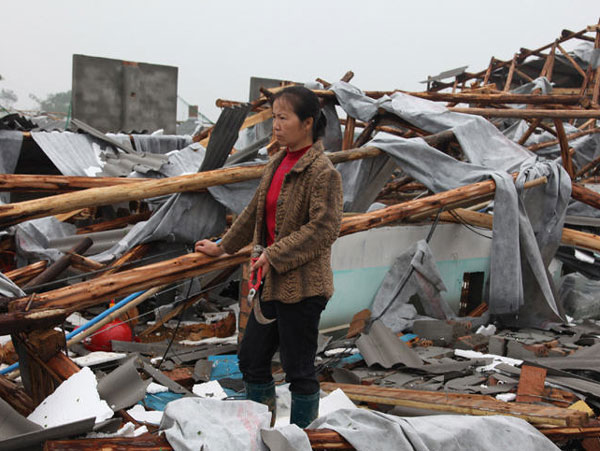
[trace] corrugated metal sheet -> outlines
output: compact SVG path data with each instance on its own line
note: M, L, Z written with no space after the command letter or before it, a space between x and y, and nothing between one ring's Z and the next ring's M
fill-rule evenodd
M238 138L239 131L250 109L250 104L229 108L224 108L211 134L207 148L205 157L199 172L216 169L222 167L227 159L230 152Z
M404 343L389 329L380 321L375 321L371 326L368 334L364 334L358 339L356 343L368 366L378 364L385 368L390 368L397 364L403 364L408 367L414 368L423 366L421 358Z

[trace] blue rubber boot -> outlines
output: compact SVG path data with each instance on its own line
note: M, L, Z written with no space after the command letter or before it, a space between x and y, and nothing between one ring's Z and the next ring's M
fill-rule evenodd
M291 410L290 423L294 424L303 429L307 427L310 423L318 417L320 393L319 391L309 395L292 393Z
M245 382L246 394L246 398L253 401L264 404L268 407L269 412L271 412L271 428L274 425L276 417L276 397L274 380L265 384L249 383Z

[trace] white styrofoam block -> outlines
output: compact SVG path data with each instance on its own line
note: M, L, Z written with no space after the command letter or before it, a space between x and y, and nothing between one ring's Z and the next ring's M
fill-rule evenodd
M518 396L514 393L503 393L496 395L496 399L500 400L501 401L508 402L516 400L516 396Z
M95 376L89 368L85 367L64 382L29 415L28 419L45 428L58 426L92 417L96 418L96 424L112 417L114 413L105 401L100 399L97 389L97 381Z
M153 394L165 392L169 391L168 387L158 384L154 382L152 382L147 386L146 391L146 393Z
M215 380L200 384L195 384L193 387L192 392L197 395L203 398L222 399L228 398L225 392L222 388L218 381Z
M523 360L516 359L503 356L499 356L494 354L486 354L476 351L455 349L453 353L457 356L469 359L485 359L489 358L494 359L492 363L486 366L477 367L476 370L480 372L484 372L491 371L495 368L495 366L501 363L505 363L514 366L518 366L522 364Z
M338 388L325 397L320 399L319 408L319 416L323 416L340 409L353 409L358 408L345 394L342 390Z
M72 359L78 366L83 367L91 366L116 360L120 360L127 357L127 353L121 353L100 351L96 351L88 354L84 356L78 357Z
M74 326L79 327L89 322L89 320L84 317L78 312L75 312L66 317L66 321Z
M140 404L136 404L130 409L126 411L132 418L138 422L149 423L155 425L159 425L162 419L163 413L162 411L146 411L144 407Z
M491 324L490 324L486 326L481 326L477 329L476 334L478 334L486 336L491 336L495 334L497 329L495 325Z

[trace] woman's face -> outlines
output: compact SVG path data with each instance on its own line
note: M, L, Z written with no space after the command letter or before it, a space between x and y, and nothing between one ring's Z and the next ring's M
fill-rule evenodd
M284 98L279 98L274 102L273 109L273 133L278 142L282 146L286 146L292 151L297 150L312 144L312 126L313 118L308 118L303 121L301 121L294 111L290 103Z

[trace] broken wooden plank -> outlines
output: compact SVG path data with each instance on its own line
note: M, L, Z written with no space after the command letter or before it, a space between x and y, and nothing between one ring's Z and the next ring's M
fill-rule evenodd
M36 405L40 403L55 390L62 380L54 371L47 366L46 362L64 348L65 342L64 335L60 332L51 329L47 330L36 330L26 334L22 333L12 334L12 340L19 357L19 365L20 373L26 392L29 394Z
M29 312L15 312L5 315L0 315L0 335L6 335L18 332L27 332L39 329L45 329L54 327L64 322L68 314L64 309L53 309L47 311L41 310Z
M111 264L108 267L100 276L106 277L110 275L125 269L127 265L143 257L148 253L151 248L151 244L146 243L144 244L139 244L135 246L130 250L125 253Z
M105 268L106 265L95 261L89 258L83 256L73 252L70 256L70 265L74 268L84 272L88 272L99 271Z
M47 365L60 379L64 381L76 373L80 371L80 369L68 356L61 352L58 352L51 358L46 362Z
M24 285L23 290L26 292L30 293L34 291L39 291L42 285L52 281L70 265L71 258L71 254L81 254L91 247L93 243L89 237L85 237L80 240L67 252L44 270L44 271Z
M26 283L35 277L43 272L47 266L48 262L44 260L32 264L4 273L10 279L16 284L20 286Z
M583 426L589 421L588 417L585 413L561 408L518 403L508 403L496 400L488 396L442 392L431 392L419 390L410 390L372 386L368 386L325 382L321 384L321 389L327 392L331 392L339 388L353 401L373 402L380 404L405 406L459 414L487 416L488 415L507 415L521 418L533 424L549 424L561 426Z
M0 375L0 397L14 408L17 412L26 417L33 411L36 406L30 396L13 382L8 379L4 376Z

